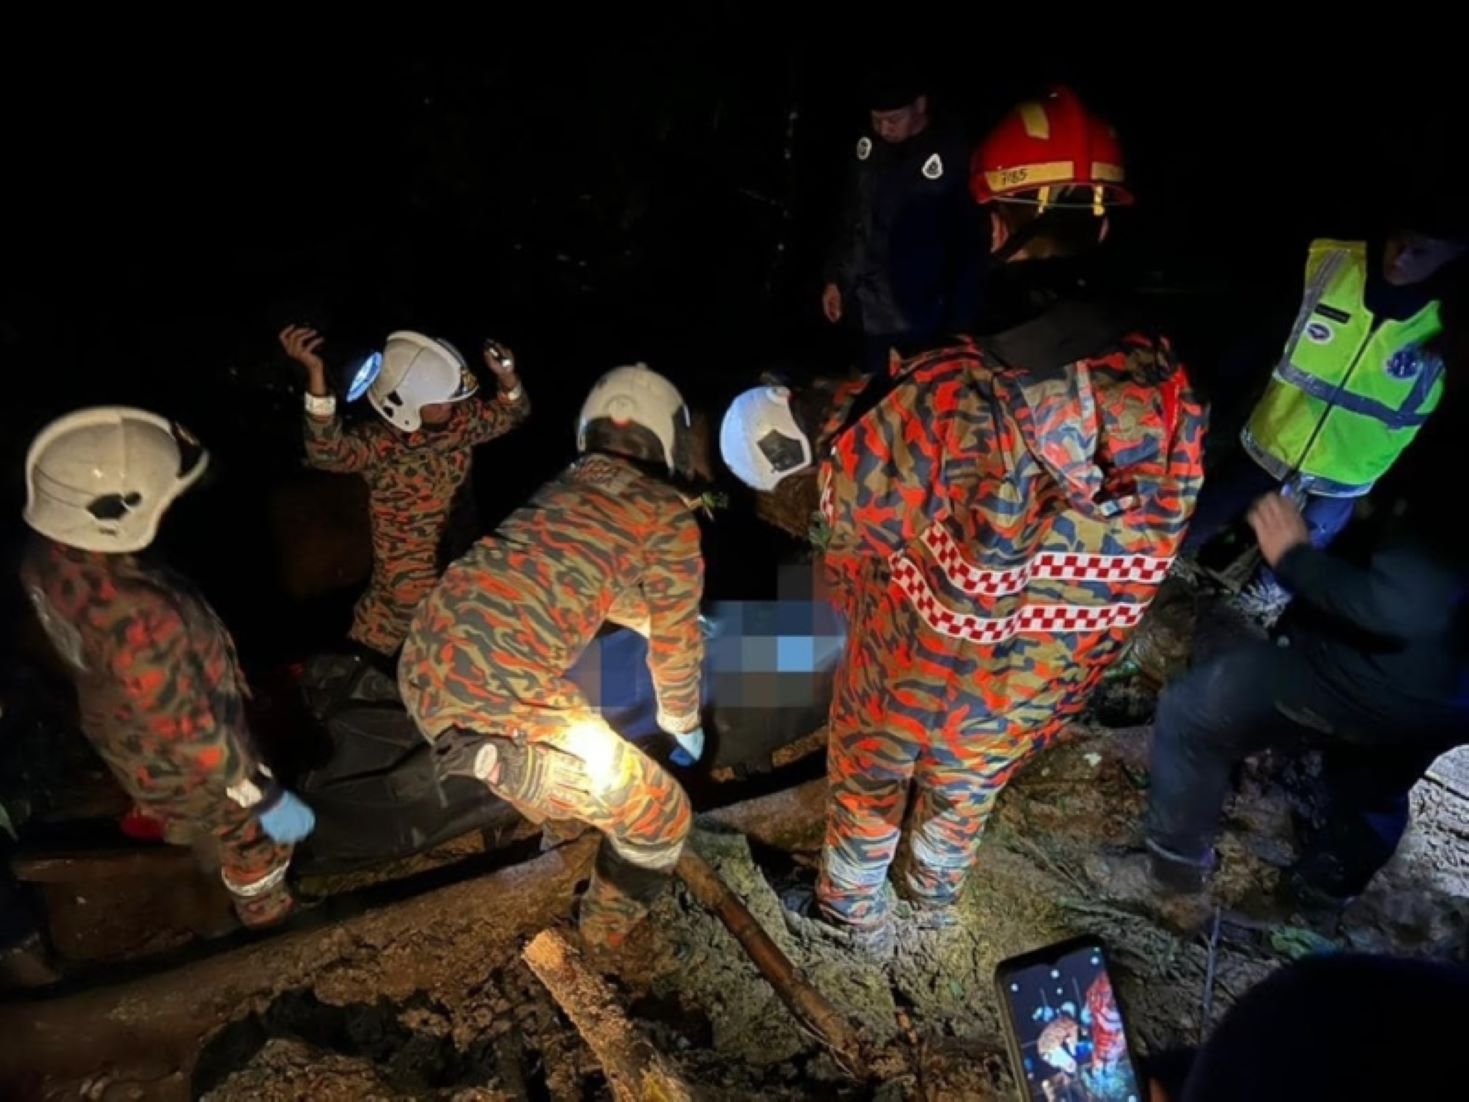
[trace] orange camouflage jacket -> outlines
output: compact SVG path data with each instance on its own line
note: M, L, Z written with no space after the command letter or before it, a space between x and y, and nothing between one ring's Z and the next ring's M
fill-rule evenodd
M699 620L704 575L698 523L689 504L674 487L615 457L593 454L582 457L452 565L415 616L399 670L405 694L418 700L416 718L432 736L451 726L477 727L498 698L534 699L575 687L558 684L608 619L632 627L649 638L648 665L656 693L660 727L682 733L698 726L704 641ZM555 699L537 701L545 706L571 703Z
M404 433L377 419L345 429L339 417L323 420L305 416L306 455L309 465L323 470L360 473L369 485L374 562L387 564L400 557L437 550L455 493L470 473L473 447L511 431L529 416L530 402L523 388L521 396L512 402L499 397L474 397L456 404L448 422L440 426Z
M860 389L846 387L824 433L829 448L821 469L818 532L834 602L850 617L862 617L864 587L888 589L909 626L896 661L978 689L992 715L1071 709L1120 648L1160 585L1182 541L1202 480L1203 412L1166 339L1136 332L1123 337L1107 352L1044 372L1008 367L968 340L893 365L896 382L870 409L852 417Z
M228 791L251 780L260 766L244 713L245 686L231 636L206 602L179 578L130 556L88 552L37 538L24 559L20 579L42 625L76 685L82 728L128 794L141 803L167 803L204 793L248 803Z

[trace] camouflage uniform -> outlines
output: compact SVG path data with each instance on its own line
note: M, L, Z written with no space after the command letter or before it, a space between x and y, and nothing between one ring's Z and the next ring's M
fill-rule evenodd
M637 627L649 637L648 664L657 696L660 727L681 733L697 727L703 642L698 620L703 573L697 521L675 489L616 458L593 454L579 460L453 565L415 615L401 658L399 680L403 700L426 737L436 745L444 772L474 772L534 821L576 819L605 834L581 916L582 933L592 943L615 946L642 915L680 853L691 822L690 805L680 786L665 770L609 728L566 673L609 618ZM485 777L470 765L487 740L514 763L513 776Z
M999 368L969 341L893 367L901 375L889 393L837 435L820 473L827 580L850 625L847 652L836 678L830 721L828 828L817 898L825 918L860 928L882 923L881 887L897 848L910 783L914 787L901 889L920 906L943 907L957 896L993 801L1019 764L1054 738L1119 651L1169 569L1201 482L1202 412L1166 342L1130 335L1111 352L1042 374Z
M455 404L449 422L406 434L376 419L345 430L338 416L324 421L306 415L306 453L309 464L323 470L361 473L369 486L374 569L368 589L355 606L350 638L387 656L395 652L406 636L412 612L433 587L438 571L437 554L455 495L470 473L472 448L510 431L528 416L531 404L524 393L516 400L474 398Z
M292 850L269 839L248 807L261 766L246 725L243 701L247 692L230 635L205 602L186 583L131 556L98 554L38 539L22 565L22 583L56 649L72 671L83 730L125 790L145 813L163 822L168 839L186 843L207 832L216 838L222 877L242 921L253 926L274 921L291 909L291 898L284 881Z

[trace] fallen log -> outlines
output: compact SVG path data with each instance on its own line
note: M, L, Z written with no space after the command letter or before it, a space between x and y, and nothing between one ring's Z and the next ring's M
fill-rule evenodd
M524 949L522 956L578 1030L600 1062L615 1097L623 1102L692 1102L692 1092L646 1038L628 1020L607 983L586 964L579 949L557 930L547 929L540 932Z
M178 968L73 992L37 993L0 1001L0 1098L17 1082L45 1077L69 1084L108 1068L124 1079L133 1064L161 1060L177 1070L186 1096L195 1061L208 1034L297 987L330 992L327 1000L343 1004L385 998L402 1001L421 991L451 991L461 984L467 967L463 945L490 945L486 927L503 939L529 935L563 908L594 851L594 840L589 838L529 861L339 920L308 911L292 929L252 939ZM376 957L386 950L398 956L397 966L386 979L342 969L362 953Z
M698 901L716 914L739 942L797 1020L825 1045L842 1068L855 1077L860 1077L865 1061L857 1035L845 1018L812 986L760 925L745 905L724 883L712 867L690 848L686 847L677 865L677 872Z
M197 868L197 859L189 848L177 846L108 850L80 850L50 853L22 853L12 859L11 867L16 879L23 882L43 884L61 884L109 879L132 880L144 875L189 874Z

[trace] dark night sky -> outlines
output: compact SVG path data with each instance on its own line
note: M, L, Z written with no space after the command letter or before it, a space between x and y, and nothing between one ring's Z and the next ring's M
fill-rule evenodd
M642 357L698 395L718 398L775 361L815 366L837 353L816 317L816 267L836 184L863 118L853 91L863 68L887 43L913 41L948 109L981 129L1021 93L1065 78L1119 124L1141 202L1119 235L1140 272L1205 333L1191 355L1207 361L1229 332L1292 302L1306 239L1365 230L1387 193L1464 132L1458 74L1393 41L1433 37L1426 26L1303 28L1299 42L1272 40L1255 24L1157 23L1127 33L1037 9L1010 14L1014 27L924 24L907 8L847 20L839 36L787 26L778 10L718 5L694 15L643 17L641 26L590 27L565 10L518 36L461 29L352 46L363 34L344 24L324 40L295 27L88 27L86 40L15 36L3 81L8 196L0 312L0 353L11 388L3 455L6 512L18 507L23 447L44 420L89 401L149 404L192 425L213 449L224 492L235 494L236 554L189 566L205 576L260 549L259 502L297 467L298 404L281 389L295 377L274 351L273 332L295 318L325 325L335 348L378 342L393 327L424 328L470 348L491 333L517 348L539 408L534 423L478 467L481 496L495 513L550 474L571 449L571 420L587 382L611 365ZM788 114L799 112L787 162Z

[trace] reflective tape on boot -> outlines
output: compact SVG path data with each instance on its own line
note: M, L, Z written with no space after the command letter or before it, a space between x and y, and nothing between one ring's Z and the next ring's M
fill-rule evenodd
M290 863L286 862L269 871L266 875L255 881L243 882L232 880L228 872L222 868L220 873L222 882L231 894L241 899L252 899L263 895L280 886L285 879Z
M979 835L961 845L947 838L942 838L936 841L926 837L926 830L921 828L910 837L910 854L912 862L921 866L938 869L951 870L967 868L972 862Z
M644 870L666 873L677 864L686 840L686 835L674 842L655 845L641 845L620 839L609 833L604 835L607 842L618 857L628 864Z
M844 856L840 851L828 850L824 858L824 871L827 879L847 889L870 889L883 884L891 860L863 862L859 863Z

